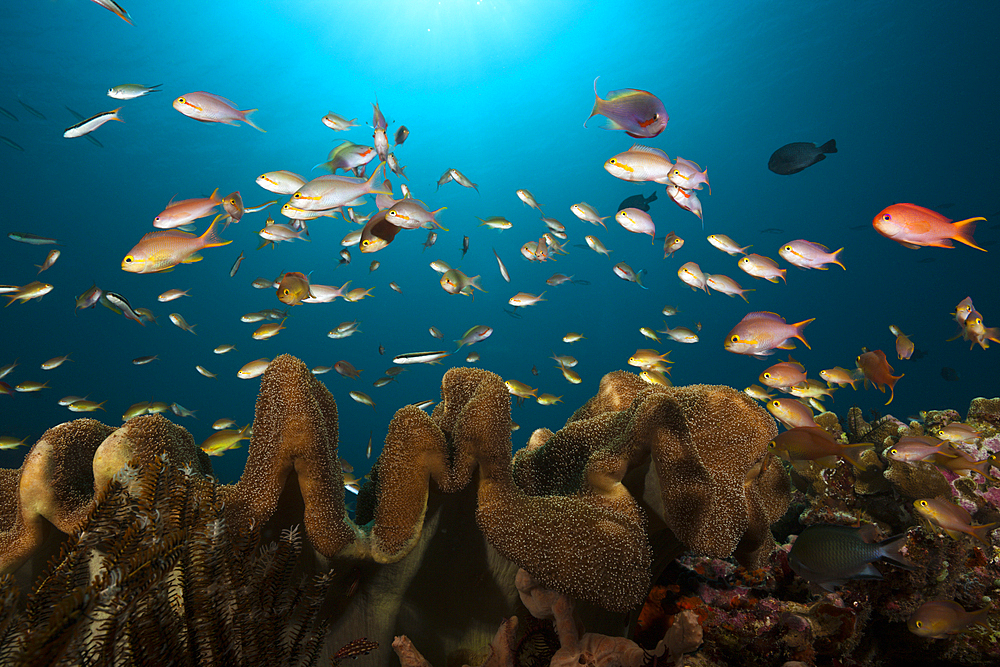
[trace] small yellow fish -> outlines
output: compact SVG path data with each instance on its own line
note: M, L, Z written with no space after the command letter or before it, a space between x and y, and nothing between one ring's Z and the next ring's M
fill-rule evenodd
M33 299L39 299L50 292L54 288L51 284L42 283L38 281L34 281L18 288L14 291L3 295L10 299L5 307L10 306L15 300L19 300L23 303Z
M262 375L267 368L270 362L270 360L266 358L262 358L249 362L239 369L237 373L237 376L242 379L251 379Z
M586 337L576 332L571 332L564 335L562 341L571 344L583 339Z
M197 334L194 330L195 325L188 324L180 314L176 313L171 313L169 316L170 321L178 327L195 335Z
M15 386L14 389L18 392L35 392L48 387L48 382L42 383L31 381L25 381Z
M973 537L986 545L990 544L987 536L1000 525L1000 521L982 525L972 525L972 517L968 510L956 504L942 498L927 498L914 501L913 505L919 514L930 522L940 527L953 539L960 539L960 535L964 533Z
M205 248L222 246L232 242L221 239L217 234L216 222L213 222L203 235L197 237L192 234L172 229L147 233L122 260L121 269L127 272L144 274L170 270L179 264L199 261L203 258L196 253Z
M92 412L99 409L104 410L103 406L106 401L102 401L100 404L93 401L85 400L80 400L74 402L67 406L70 411L77 412Z
M516 380L505 380L505 385L508 389L509 393L520 398L535 397L537 401L537 389L536 389Z
M200 365L196 365L196 370L201 374L206 377L213 378L217 378L216 374L212 373Z
M766 404L768 411L788 428L801 427L818 427L813 418L813 413L811 408L798 400L792 399L773 399Z
M556 367L558 367L561 371L565 379L571 383L576 384L580 384L582 380L578 373L570 368L568 368L562 365Z
M371 397L366 394L362 392L356 391L350 391L349 394L351 398L357 402L367 405L371 406L375 411L375 403Z
M972 612L968 612L956 602L948 600L931 600L923 603L910 617L907 622L908 629L914 634L921 637L936 638L944 638L962 632L971 626L977 624L983 627L988 631L992 630L988 618L988 614L991 610L991 606Z
M234 420L228 419L223 418L218 420L211 425L214 430L220 430L232 427L236 425L236 423Z
M542 393L536 397L536 402L541 405L553 405L557 403L562 402L562 396L555 396L551 394L546 393Z
M287 317L279 322L270 322L263 324L252 334L252 338L256 340L264 340L275 336L282 330L286 328L283 324Z
M72 361L69 357L69 355L65 355L60 357L55 357L46 361L41 364L41 368L44 370L51 370L59 366L66 361Z
M27 436L20 440L10 436L0 436L0 450L14 449L20 446L26 446Z
M227 451L239 447L239 442L245 439L249 439L249 431L252 425L248 425L238 431L233 429L220 429L204 440L200 446L203 451L210 456L221 456Z

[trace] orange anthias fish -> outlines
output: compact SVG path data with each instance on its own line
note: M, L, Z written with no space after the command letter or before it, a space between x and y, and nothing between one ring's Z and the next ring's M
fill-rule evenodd
M899 243L907 248L916 249L923 246L950 248L954 247L951 241L955 240L976 249L986 251L974 243L973 236L977 221L986 221L984 217L976 217L954 222L940 214L925 208L910 203L898 203L884 209L873 219L873 226L880 234Z
M831 434L819 427L795 427L781 433L769 443L769 448L783 458L793 463L801 461L816 461L825 467L831 467L839 456L860 470L866 469L859 459L862 452L873 447L873 443L860 443L851 445L839 443Z
M589 119L596 115L603 115L607 120L606 129L623 130L630 136L637 138L654 138L666 128L669 117L661 100L651 93L643 90L625 89L609 92L607 99L601 99L597 92L595 77L594 84L595 103Z
M908 628L911 632L921 637L942 638L962 632L973 624L977 624L991 630L988 617L991 606L972 612L967 612L964 608L953 601L947 600L934 600L925 602L911 615L907 622Z
M279 280L276 294L278 299L283 303L287 305L298 305L302 303L303 299L313 296L310 289L310 284L307 276L300 272L286 272Z
M723 347L728 351L740 354L752 355L759 358L772 354L774 349L794 349L794 343L790 342L790 338L797 338L809 347L802 334L804 328L816 318L812 318L790 325L779 315L769 312L753 312L748 314L728 333Z
M217 234L216 223L213 222L201 237L176 230L155 231L147 233L122 261L121 267L124 271L134 273L150 273L168 270L179 264L199 261L203 258L196 253L204 248L223 246L231 242L220 238Z
M950 501L940 498L927 498L914 501L913 505L917 512L927 520L943 529L952 539L959 539L963 533L971 536L989 546L988 534L999 526L998 522L982 525L973 525L971 515L968 510Z
M894 397L894 385L904 374L895 377L891 374L893 370L887 360L885 353L881 350L865 351L856 358L856 366L864 373L866 389L870 380L882 393L886 384L890 389L890 398L886 405L890 404Z

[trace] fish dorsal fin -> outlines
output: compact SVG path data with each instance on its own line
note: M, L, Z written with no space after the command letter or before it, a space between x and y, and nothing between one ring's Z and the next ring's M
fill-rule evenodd
M623 89L607 92L606 101L613 101L630 96L636 95L639 96L647 96L651 94L646 91L625 88L627 89Z
M749 313L744 317L744 321L763 320L769 320L777 322L785 323L784 319L779 314L768 311L758 311Z
M665 160L669 161L667 154L663 151L659 149L639 144L634 144L629 150L629 152L639 152L651 154L661 157Z

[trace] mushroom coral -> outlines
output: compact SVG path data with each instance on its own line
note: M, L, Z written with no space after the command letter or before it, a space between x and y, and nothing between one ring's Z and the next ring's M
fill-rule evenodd
M750 567L760 563L774 545L768 528L787 508L789 487L785 469L767 454L767 442L777 433L772 417L734 389L714 386L650 387L633 374L613 371L602 379L599 390L557 433L540 429L512 460L509 393L499 375L475 368L451 368L442 378L441 401L430 415L411 405L398 410L390 423L384 447L359 498L355 521L345 512L342 474L337 460L338 414L332 395L300 360L285 354L272 361L261 380L246 468L237 484L215 487L228 530L242 535L258 528L265 540L300 522L312 551L313 567L331 570L331 586L345 593L327 600L332 640L367 636L386 644L404 632L436 661L454 658L461 647L488 645L500 617L509 618L520 610L513 576L520 566L544 587L603 608L610 628L623 621L617 613L636 608L645 598L653 569L686 549L720 558L732 555ZM124 462L168 451L170 461L192 472L210 473L208 461L185 430L158 416L135 418L116 431L87 419L52 428L27 456L20 478L48 451L69 455L61 432L74 432L74 465L41 467L36 479L58 478L57 470L74 470L73 501L57 512L30 507L63 507L60 500L32 504L9 470L0 473L0 562L9 572L30 557L37 544L21 536L37 515L69 533L92 508L95 492Z

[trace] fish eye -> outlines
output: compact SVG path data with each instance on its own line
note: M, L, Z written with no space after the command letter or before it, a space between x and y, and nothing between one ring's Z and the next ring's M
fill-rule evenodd
M133 257L131 255L124 257L124 261L127 263L131 263L133 261Z
M735 343L739 341L739 336L737 335L733 335L730 340L731 340L731 342Z
M777 444L775 440L771 440L768 444L768 448L771 449L772 449L776 448Z
M890 449L889 454L891 456L895 456L898 452L899 451L895 448L891 448L893 449Z
M299 193L292 194L294 199L301 199L302 197L303 196Z
M610 164L617 164L617 162L615 158L611 158L609 161Z
M922 627L923 626L923 622L919 620L917 620L916 622L915 620L915 625L918 629Z
M883 220L887 221L891 220L891 215L887 214L886 214L882 216L883 218Z
M770 379L771 375L770 373L766 373L766 372L762 374L762 377L766 379Z
M389 215L396 216L397 214L395 210L393 210L395 209L391 210L386 214Z
M926 500L920 500L919 503L921 507L926 507L928 504Z
M290 293L290 290L287 288L286 287L283 291L283 295L284 293L286 295Z
M784 250L789 251L793 250L792 249L790 245L786 245L783 249Z
M179 97L177 101L181 103L185 103L185 98L183 97Z

